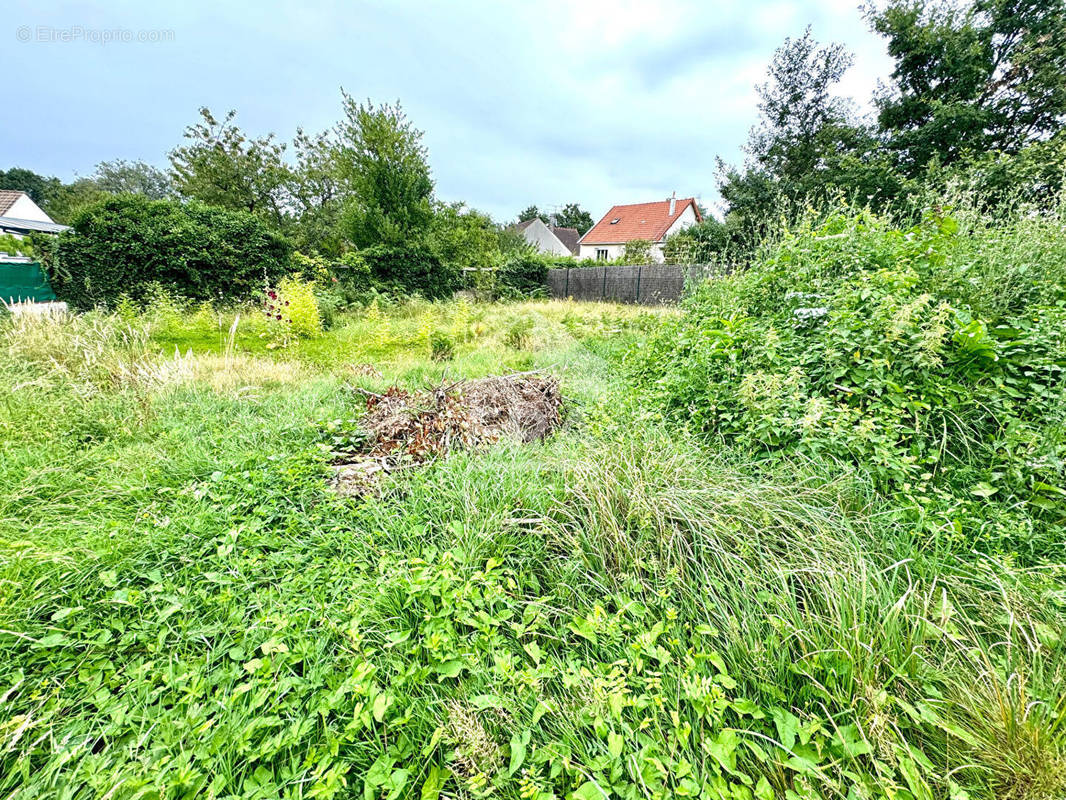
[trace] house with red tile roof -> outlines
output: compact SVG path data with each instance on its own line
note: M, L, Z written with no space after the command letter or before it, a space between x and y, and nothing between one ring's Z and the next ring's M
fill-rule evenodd
M633 240L647 240L652 243L651 252L654 259L659 262L663 262L663 244L667 237L701 221L702 217L695 198L671 198L665 200L646 203L613 206L579 241L579 257L601 260L613 260L623 255L626 243Z

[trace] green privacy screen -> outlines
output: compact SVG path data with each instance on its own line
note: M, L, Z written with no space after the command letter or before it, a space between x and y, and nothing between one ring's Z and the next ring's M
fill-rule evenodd
M20 263L0 262L0 299L8 303L29 300L40 302L54 301L56 298L42 269L38 262Z

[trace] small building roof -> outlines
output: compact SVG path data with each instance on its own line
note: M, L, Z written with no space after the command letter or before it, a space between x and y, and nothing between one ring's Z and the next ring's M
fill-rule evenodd
M21 219L10 217L0 216L0 233L24 233L35 232L58 233L69 229L69 226L56 223Z
M580 235L577 229L572 227L551 227L551 231L568 250L573 254L577 254L579 249L578 244Z
M0 216L4 215L25 192L17 190L6 190L0 190Z
M698 206L694 198L677 198L672 216L670 212L671 199L654 202L613 206L604 217L580 239L581 244L618 244L637 239L642 239L654 242L660 241L687 206L691 204L695 213L697 221L702 219Z

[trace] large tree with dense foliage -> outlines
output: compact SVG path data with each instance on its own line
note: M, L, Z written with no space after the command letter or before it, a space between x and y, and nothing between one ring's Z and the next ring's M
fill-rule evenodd
M286 232L302 250L336 256L344 250L344 240L340 222L349 194L349 188L338 167L338 146L333 130L311 135L298 128L293 144L295 162L289 172L287 198L294 217Z
M872 130L857 117L850 101L836 94L837 85L852 63L852 56L840 44L819 45L808 28L800 38L788 38L775 53L768 70L768 80L758 87L760 120L752 130L745 150L749 158L742 169L719 162L719 189L728 206L733 240L755 242L769 228L811 202L820 203L838 194L879 206L899 192L899 183Z
M103 161L97 164L94 174L91 178L100 190L109 194L135 194L142 195L150 199L161 199L172 197L175 193L170 176L162 170L143 161L138 160L132 161L118 159L110 161Z
M518 222L523 222L538 218L542 220L546 224L548 224L549 220L548 216L540 211L537 205L532 204L518 214Z
M553 215L555 225L561 227L569 227L577 229L580 235L584 235L588 230L592 228L594 221L589 213L581 208L578 203L570 203L563 206L561 210Z
M13 167L6 170L0 170L0 189L24 191L35 203L44 208L62 184L57 177L46 177L26 168L18 167Z
M427 152L422 142L422 132L414 127L399 104L374 106L370 101L360 103L344 93L344 118L337 127L337 161L339 178L347 184L349 193L343 216L343 228L351 242L359 247L408 244L426 233L433 218L432 195L434 186L429 169Z
M871 26L886 39L895 66L890 80L877 97L880 127L901 168L911 175L919 175L931 164L947 164L993 150L1012 154L1057 132L1066 118L1066 5L1063 0L981 0L963 5L935 0L893 0L869 11Z
M283 216L285 188L289 175L288 167L283 159L285 145L276 141L273 134L260 137L248 137L234 122L236 111L230 111L221 119L216 118L207 107L200 108L201 121L186 128L185 135L188 143L174 149L169 155L174 186L183 197L199 200L208 205L256 214L275 226L280 226Z

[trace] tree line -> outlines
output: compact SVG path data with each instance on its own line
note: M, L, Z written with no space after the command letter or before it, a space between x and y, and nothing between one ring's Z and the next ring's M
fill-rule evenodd
M931 0L892 0L862 9L870 28L884 39L894 66L890 76L872 94L873 115L859 115L855 102L835 91L854 58L843 45L817 43L809 27L801 37L787 39L771 59L766 82L758 87L760 120L750 133L742 166L718 161L718 184L725 208L723 220L710 219L672 242L667 256L679 260L701 260L725 253L744 255L768 232L809 209L840 201L905 215L918 213L926 197L942 195L953 186L963 187L991 208L1016 201L1046 202L1060 193L1066 168L1066 8L1062 0L976 0L966 3Z

